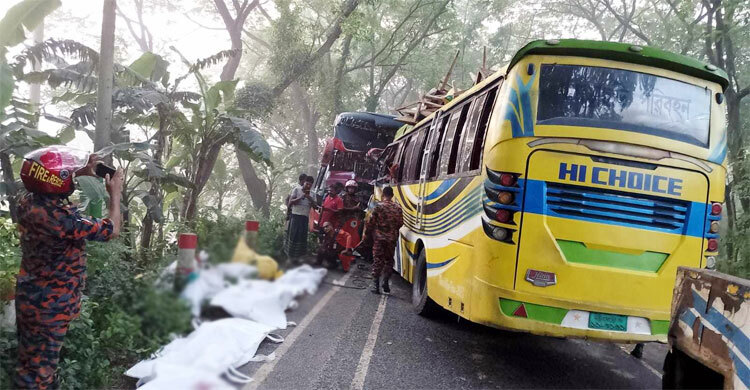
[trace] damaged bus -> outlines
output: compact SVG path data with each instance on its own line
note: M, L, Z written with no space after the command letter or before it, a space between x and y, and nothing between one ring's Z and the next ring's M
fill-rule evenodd
M394 268L413 285L413 304L420 314L441 307L469 320L494 327L562 337L583 337L627 342L666 341L675 275L679 266L714 268L724 191L727 143L724 91L728 84L726 73L712 65L658 49L620 43L577 40L533 41L518 51L505 68L490 75L399 135L385 151L381 175L388 178L405 213Z
M334 123L334 138L327 139L321 160L321 164L312 190L321 204L327 187L336 183L344 184L350 180L355 180L358 185L357 197L364 211L373 192L372 182L377 176L377 166L374 162L382 151L393 139L397 131L403 124L394 120L394 116L376 113L362 112L345 112L338 115ZM361 219L353 218L342 223L343 229L350 233L355 241L359 242L361 230ZM316 223L320 217L319 213L313 210L310 217L311 225L311 231L317 231L318 227Z

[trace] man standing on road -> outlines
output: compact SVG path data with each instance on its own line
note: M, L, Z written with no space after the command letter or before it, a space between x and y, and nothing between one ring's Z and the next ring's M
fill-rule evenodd
M112 177L107 174L105 178L106 188L109 195L109 219L89 218L82 216L76 207L70 204L68 197L74 192L74 176L96 176L97 157L68 147L53 146L34 151L26 155L21 171L21 179L29 193L20 200L18 207L20 241L22 260L17 280L15 303L18 344L18 359L14 381L15 387L44 389L57 387L55 375L63 342L70 322L79 316L81 301L81 295L86 279L86 240L107 241L119 235L121 222L120 206L123 177L122 169L117 170Z
M286 226L288 230L288 226L291 215L291 206L289 205L289 201L291 197L292 192L293 192L299 188L300 189L303 187L305 180L307 176L305 173L301 173L298 178L298 185L295 185L285 199L283 203L287 205Z
M307 253L307 241L309 226L309 215L311 207L315 207L315 202L310 193L314 179L310 176L306 176L303 186L294 189L290 196L289 205L291 208L291 214L286 245L286 253L291 264L295 264L299 263L299 258Z
M380 294L380 285L379 281L382 276L382 283L383 293L390 294L389 279L393 271L394 259L394 255L396 244L399 237L399 230L403 223L402 211L399 205L392 200L394 195L392 187L384 187L382 193L382 201L375 207L369 220L366 225L364 236L360 245L366 242L371 236L373 244L373 262L372 273L374 281L373 287L371 291L376 294Z

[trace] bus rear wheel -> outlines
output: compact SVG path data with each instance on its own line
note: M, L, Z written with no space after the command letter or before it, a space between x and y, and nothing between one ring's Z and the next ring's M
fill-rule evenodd
M427 287L426 260L425 250L421 249L414 272L412 287L412 303L415 310L419 315L427 317L433 316L439 312L439 307L428 295Z

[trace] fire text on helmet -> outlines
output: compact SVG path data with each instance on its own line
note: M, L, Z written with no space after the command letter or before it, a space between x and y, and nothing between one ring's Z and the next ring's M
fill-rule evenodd
M33 162L28 171L28 176L40 181L48 183L56 187L62 187L63 183L63 179L54 174L36 162Z

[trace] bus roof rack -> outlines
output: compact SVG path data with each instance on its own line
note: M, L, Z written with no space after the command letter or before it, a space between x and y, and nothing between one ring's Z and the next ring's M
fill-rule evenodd
M726 90L729 84L727 73L718 67L703 62L690 57L651 47L616 42L570 39L549 39L532 41L519 50L511 60L508 66L509 70L525 56L534 54L549 55L581 56L599 58L634 63L648 66L652 66L675 71L718 83Z

